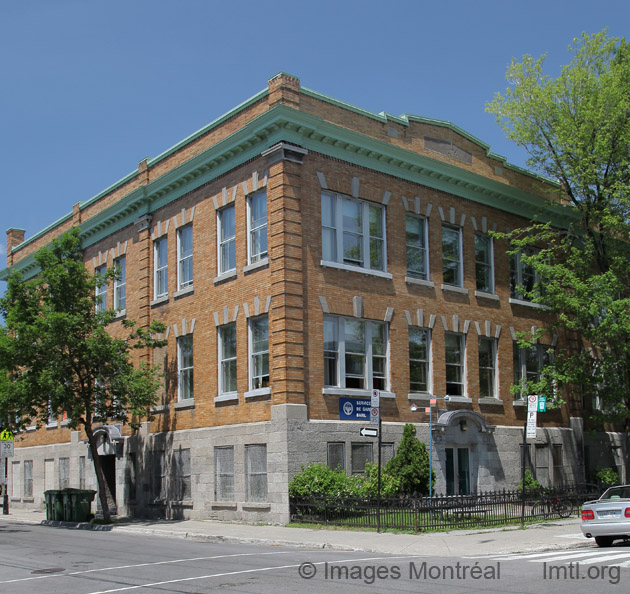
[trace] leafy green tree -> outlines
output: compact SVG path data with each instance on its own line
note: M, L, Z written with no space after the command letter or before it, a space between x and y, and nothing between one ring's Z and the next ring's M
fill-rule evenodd
M534 286L518 288L526 298L546 306L555 321L545 330L519 336L521 347L531 346L546 331L563 337L544 371L542 380L527 387L530 393L546 394L556 405L563 404L562 394L569 394L576 411L586 402L595 402L593 420L601 424L613 422L624 428L627 438L630 427L630 92L630 47L624 38L610 38L605 31L593 35L583 34L569 47L572 59L555 78L543 73L544 56L536 60L527 54L521 61L513 61L506 74L510 85L504 94L497 94L487 107L512 140L529 151L528 165L537 172L558 182L548 199L566 206L565 224L559 230L541 219L505 235L511 242L511 254L520 252L523 264L534 271L539 280Z
M105 277L90 274L84 265L79 229L75 228L52 242L50 247L40 250L34 258L41 271L36 278L26 280L16 271L10 276L6 293L0 300L0 312L7 324L0 334L0 367L8 371L8 381L0 389L0 410L17 431L33 424L41 425L63 413L67 415L69 429L84 429L89 446L98 484L100 501L105 521L110 521L109 501L113 500L103 474L94 433L95 427L110 420L135 426L155 402L160 382L158 371L142 362L137 366L132 365L131 352L135 349L147 349L165 344L153 338L154 333L165 331L165 325L155 322L148 328L141 328L129 320L122 320L120 338L107 332L116 315L114 311L98 311L96 305L96 287L111 281L117 271L110 271Z
M386 473L398 479L400 487L400 493L411 495L415 494L424 495L429 494L429 480L435 482L435 471L430 478L430 465L429 456L425 444L417 439L415 426L411 424L405 424L403 431L403 435L395 456L389 460L385 467Z

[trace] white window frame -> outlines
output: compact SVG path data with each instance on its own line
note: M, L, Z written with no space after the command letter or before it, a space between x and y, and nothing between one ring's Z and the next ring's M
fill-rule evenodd
M464 274L463 271L463 236L461 227L443 224L442 227L442 274L443 284L447 286L463 287ZM445 231L448 231L457 233L458 241L458 255L457 259L446 258L444 250L444 235ZM451 262L457 262L457 277L454 282L446 282L444 273L446 261Z
M126 256L124 255L117 258L114 262L115 268L117 272L114 282L114 309L118 312L124 312L126 309Z
M537 364L537 373L527 372L527 358L529 349L525 348L519 348L517 341L513 341L513 355L514 375L514 384L518 385L522 378L526 378L535 376L534 383L540 381L542 374L542 370L547 363L547 359L550 355L546 352L550 349L550 345L536 344L531 347L536 350ZM525 384L521 393L513 395L515 400L523 400L526 395L524 392L527 388ZM518 364L516 361L517 358L516 353L518 350Z
M374 387L374 358L384 359L385 365L384 375L381 379L384 384L379 389L385 392L389 392L390 380L390 361L389 328L387 323L373 320L324 315L324 324L335 328L336 334L336 360L335 364L336 376L336 385L324 385L324 392L336 393L340 391L352 393L370 393ZM345 326L349 323L363 324L363 352L351 352L346 349ZM346 370L346 359L347 355L363 356L363 388L348 387L348 378L360 378L361 376L348 374ZM374 326L379 326L384 330L385 338L385 355L375 355L373 351L373 334Z
M168 296L168 239L166 235L154 241L154 299L164 298ZM165 280L165 292L160 292L161 281L163 277ZM165 255L165 263L160 267L160 256L161 254Z
M523 286L524 274L524 270L526 266L522 260L522 252L518 252L510 256L510 296L511 300L515 300L529 302L530 298L522 294L518 289L519 287ZM533 278L532 288L541 281L538 273L532 269L531 277ZM536 254L536 250L532 249L528 249L525 255L527 256Z
M266 189L247 196L247 239L248 265L255 265L265 263L268 259L268 233L267 229L268 221L267 198ZM264 200L265 208L265 212L264 223L253 220L253 212L252 203L259 199ZM254 253L255 243L253 239L258 233L265 238L265 249Z
M194 349L193 334L187 334L177 338L177 352L178 374L178 402L180 402L194 399ZM190 342L191 354L192 363L188 366L184 366L183 357L184 359L183 348L184 344ZM185 379L190 373L190 390L185 388Z
M380 204L331 192L321 192L321 213L324 214L324 205L328 199L332 201L332 208L333 220L330 225L325 225L322 216L322 266L331 266L348 270L366 272L379 276L392 277L387 272L387 244L386 207ZM351 230L346 231L343 225L343 207L346 202L359 205L361 216L360 231L355 233ZM360 258L355 262L347 262L344 253L344 237L347 233L355 235L359 238L361 249ZM370 236L370 208L377 209L380 213L381 236ZM372 241L378 241L382 247L381 254L382 263L381 267L371 267L371 251ZM326 245L330 247L330 253L325 253Z
M270 383L270 358L269 339L270 335L269 328L269 318L267 314L250 318L248 322L248 336L249 368L248 372L249 380L249 390L245 395L245 397L269 394L271 392ZM255 351L256 346L254 339L254 326L263 321L267 324L267 348L261 350ZM264 374L259 376L255 375L256 365L256 359L261 358L264 360L265 355L267 358L267 375ZM264 377L267 377L267 385L257 385L260 378L264 384Z
M432 393L432 352L431 329L418 326L409 326L408 331L409 337L409 370L410 378L409 389L410 393ZM411 334L418 331L423 332L426 336L426 360L412 358L411 347L412 342L411 338ZM411 374L411 369L414 364L424 365L426 372L426 390L416 390L412 389Z
M464 334L452 332L445 332L445 355L444 360L445 364L446 394L452 397L467 397L467 385L466 362L466 335ZM446 354L447 344L447 338L448 336L456 337L460 342L459 350L461 359L458 363L449 363ZM461 373L461 382L449 382L448 377L448 367L455 367L460 369ZM461 384L461 394L450 394L448 386L450 384Z
M230 396L237 397L238 393L237 389L231 390L226 389L225 375L224 372L225 367L233 362L237 363L237 344L236 342L234 355L230 357L225 357L225 334L228 329L233 330L236 337L237 334L236 321L219 327L218 330L218 361L219 363L218 374L219 396L225 398ZM238 369L235 365L235 375L234 379L236 385L238 377Z
M480 398L498 398L497 367L498 369L497 360L497 339L483 336L480 336L478 340L478 359L479 377L480 375L479 383L480 393L479 391ZM481 394L481 375L482 369L485 370L490 371L492 384L490 394L484 395ZM481 346L482 342L489 342L491 350L490 356L491 362L491 367L482 366L481 357Z
M419 222L422 227L422 233L424 241L424 245L410 244L406 235L406 257L407 269L406 273L408 277L421 280L430 281L429 256L428 229L428 221L426 217L417 216L407 213L405 217L405 230L406 232L407 221L411 220ZM411 270L409 266L410 262L409 254L410 250L419 250L422 254L424 273L418 273L417 271Z
M177 231L177 246L178 262L177 271L178 291L179 291L193 287L193 256L194 248L192 223L179 228ZM190 233L191 246L190 253L184 254L183 249L182 235L186 233ZM188 265L189 260L190 262L190 279L184 278L184 266Z
M236 223L235 216L236 212L234 203L217 211L217 237L218 251L217 255L218 271L219 276L232 272L236 270ZM224 217L228 211L232 211L233 223L234 226L232 235L224 237L224 232L225 228L224 221ZM230 258L233 254L233 265L230 265ZM227 249L228 256L226 263L225 252Z
M102 312L106 311L107 307L107 282L104 280L102 280L102 284L97 284L95 291L96 301L96 312ZM100 265L95 270L95 274L99 274L104 277L107 272L107 265Z
M493 294L495 293L494 252L494 245L493 238L485 234L477 232L475 234L475 280L476 290L484 293ZM488 262L478 259L477 242L478 239L482 239L488 241L488 249L487 251L489 260ZM480 288L478 284L478 270L481 266L488 271L489 282L487 288Z

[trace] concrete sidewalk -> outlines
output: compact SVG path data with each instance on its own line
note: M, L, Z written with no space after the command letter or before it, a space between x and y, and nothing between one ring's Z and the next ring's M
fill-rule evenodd
M185 538L209 542L226 542L312 548L327 548L389 554L427 555L460 557L474 555L488 555L513 552L527 552L582 547L594 547L594 541L581 536L579 520L575 518L534 525L523 529L516 527L468 531L454 531L445 533L411 534L379 533L367 531L296 528L268 525L252 525L211 521L185 520L126 520L109 526L46 521L44 512L15 509L8 515L0 515L0 535L4 522L16 521L73 529L87 529L134 534L147 534L164 537Z

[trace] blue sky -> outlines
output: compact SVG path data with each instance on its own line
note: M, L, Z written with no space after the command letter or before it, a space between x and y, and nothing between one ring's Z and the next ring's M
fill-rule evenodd
M0 3L0 223L0 269L5 266L5 230L11 227L24 228L28 238L72 210L74 202L85 201L135 169L143 158L157 155L267 86L267 80L281 70L299 77L303 86L371 111L418 115L450 121L482 140L513 163L524 167L526 155L504 138L493 117L483 110L496 91L506 88L505 71L514 56L547 54L548 73L556 76L560 65L569 62L568 44L583 31L594 33L608 26L610 36L623 36L630 28L630 3L626 0L545 0L411 1L335 0L300 1L192 0L6 0Z

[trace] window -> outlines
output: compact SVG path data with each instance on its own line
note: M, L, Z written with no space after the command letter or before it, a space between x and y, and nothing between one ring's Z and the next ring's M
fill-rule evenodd
M417 217L410 215L406 215L406 246L407 268L407 275L414 278L425 280L429 280L428 251L427 238L428 236L426 219Z
M443 283L449 285L463 287L462 247L461 242L461 229L446 226L442 226L442 252L443 274Z
M329 442L327 445L327 465L334 470L345 471L345 443L341 442Z
M246 500L250 502L265 502L267 499L267 446L263 444L245 445L245 452L246 474Z
M488 293L494 293L493 247L492 238L476 232L475 237L475 261L476 289L481 292Z
M215 501L234 501L234 450L233 446L214 447L215 475Z
M351 470L352 474L364 474L366 463L373 463L373 447L372 443L351 443Z
M20 461L12 461L10 468L10 477L9 481L11 486L10 491L10 498L20 498L20 486L21 488L20 479ZM4 475L4 461L6 459L1 459L3 467L2 472Z
M105 277L107 270L107 266L101 266L94 269L97 276L96 297L96 312L105 312L107 305L107 301L106 297L107 293L107 285Z
M166 500L166 481L165 458L165 454L163 450L157 450L152 452L151 461L151 493L154 500Z
M178 401L191 399L194 397L193 388L193 336L191 334L177 338L177 344L178 366Z
M445 353L446 375L446 393L450 396L465 396L465 347L464 336L460 334L450 333L445 333Z
M178 246L178 291L193 285L193 247L192 226L188 225L179 229L177 234Z
M219 255L218 260L219 264L218 269L219 275L232 271L236 269L236 264L235 260L236 256L235 225L235 206L230 206L219 211L217 216L218 226Z
M563 457L562 444L553 444L552 447L553 475L553 480L554 486L558 487L562 485L564 476L563 467Z
M523 261L522 256L526 256L534 255L535 251L532 249L525 249L520 253L511 255L510 260L510 297L518 299L530 299L529 293L533 292L537 283L539 283L539 276L534 270L532 266L527 264Z
M168 293L168 241L166 236L154 242L154 298L157 299L166 296Z
M191 479L190 456L190 449L180 449L174 451L172 457L172 470L171 474L173 483L173 490L172 499L176 501L183 501L191 499Z
M431 392L430 377L430 330L411 326L409 328L409 357L410 379L410 392Z
M69 465L69 458L65 457L61 457L59 460L59 489L65 489L70 486Z
M322 193L322 261L379 271L386 271L385 215L385 210L383 206L334 194Z
M478 345L479 365L479 385L480 391L479 396L482 398L492 398L497 397L496 366L496 339L480 337Z
M269 387L269 338L268 317L266 315L251 319L249 324L250 332L250 390L257 390Z
M118 311L126 310L126 257L124 256L115 260L116 277L114 283L114 309Z
M387 327L385 323L367 321L350 318L324 316L324 325L325 385L348 389L369 390L373 389L386 390L388 386L388 346Z
M230 323L219 328L219 394L237 393L237 362L236 339L236 323Z
M248 226L249 256L248 263L253 264L267 258L267 208L266 204L267 200L266 191L252 195L248 200Z
M527 388L527 384L540 382L542 376L542 368L550 363L550 356L548 352L549 347L545 345L533 345L532 348L519 348L518 343L513 340L513 356L514 384L518 385L525 377L526 383L521 393L515 396L515 399L522 399Z
M25 460L23 464L23 498L33 498L33 460Z

